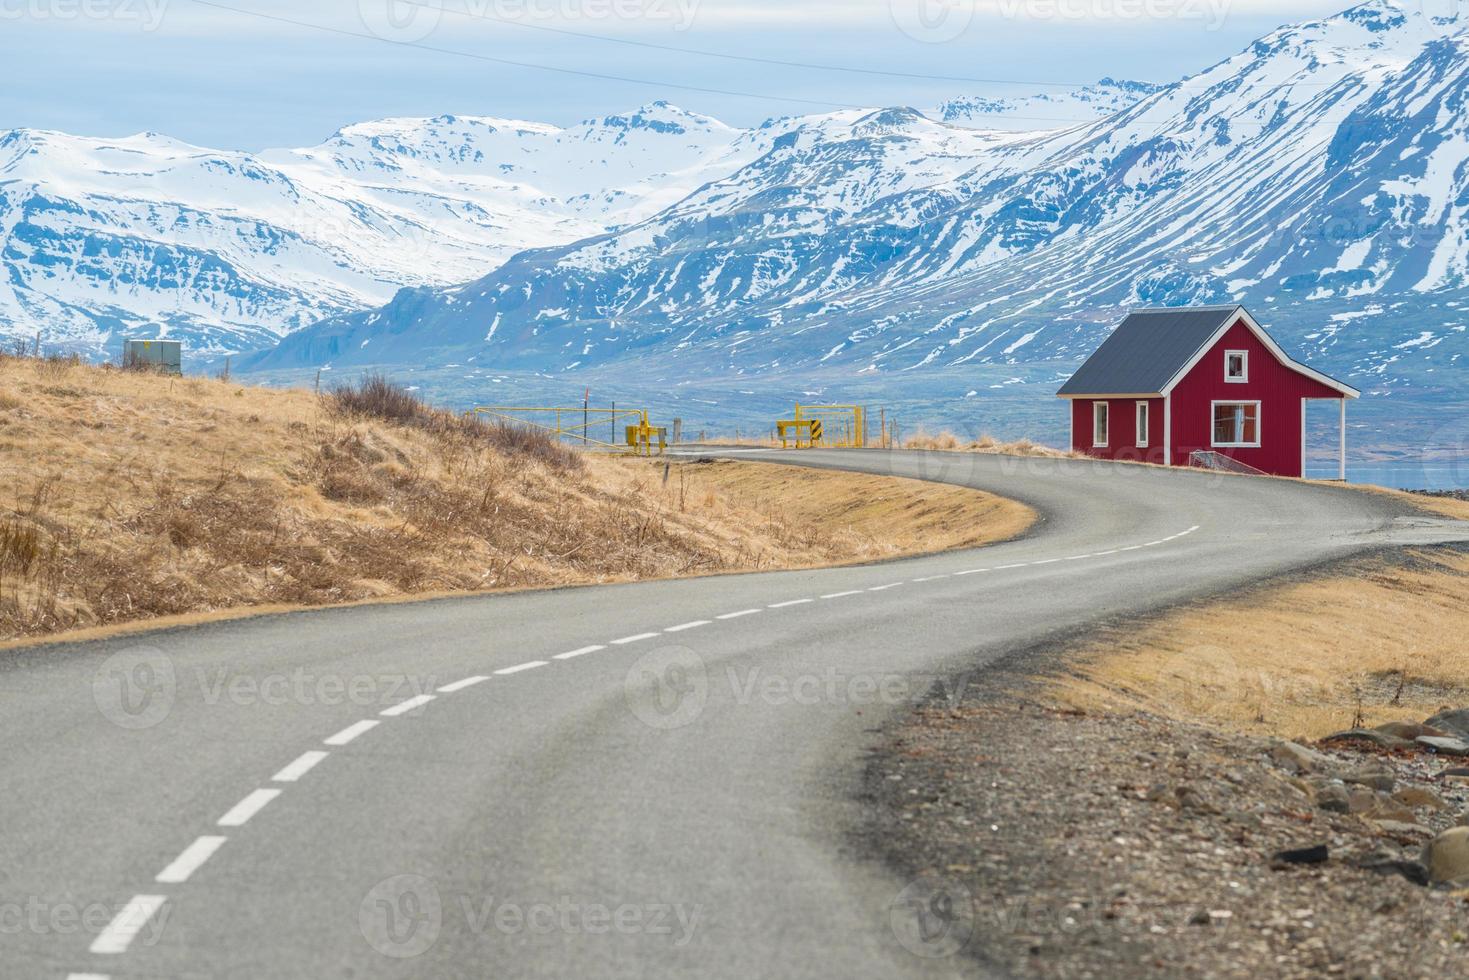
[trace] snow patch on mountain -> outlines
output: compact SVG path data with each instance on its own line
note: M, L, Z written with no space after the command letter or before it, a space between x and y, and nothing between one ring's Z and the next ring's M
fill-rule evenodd
M969 130L909 109L840 113L780 123L766 153L643 221L571 245L520 255L469 288L451 309L435 290L408 290L384 308L375 327L359 316L336 317L289 338L259 364L433 362L470 353L497 369L553 372L654 359L661 375L711 378L821 369L899 377L973 366L1074 361L1091 351L1126 306L1247 301L1299 353L1386 390L1423 384L1435 358L1459 356L1465 334L1441 329L1459 319L1469 286L1469 172L1463 162L1469 123L1469 13L1426 11L1420 0L1372 0L1342 14L1272 32L1237 55L1095 121L1039 133ZM1444 343L1395 348L1430 328ZM351 355L366 336L382 337L371 358ZM1379 316L1322 323L1371 305ZM491 342L483 327L500 323Z

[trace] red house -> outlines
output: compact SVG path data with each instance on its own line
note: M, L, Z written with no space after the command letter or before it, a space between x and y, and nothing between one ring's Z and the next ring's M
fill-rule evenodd
M1242 306L1135 310L1057 393L1071 403L1072 450L1107 459L1144 461L1167 465L1192 465L1298 477L1304 474L1306 401L1332 398L1340 403L1340 478L1345 479L1346 439L1346 400L1359 397L1359 391L1291 359Z

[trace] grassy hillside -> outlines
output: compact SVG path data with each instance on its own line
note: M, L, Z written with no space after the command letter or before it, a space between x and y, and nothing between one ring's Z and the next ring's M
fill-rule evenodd
M49 360L0 358L0 641L134 621L207 614L242 607L310 606L385 597L560 585L850 562L984 543L1018 534L1033 518L1024 507L973 491L907 481L735 463L674 463L581 455L526 431L434 411L387 384L318 395L195 378L174 379Z
M1078 651L1075 673L1057 683L1061 698L1074 707L1099 711L1143 710L1175 719L1250 733L1312 739L1359 725L1422 720L1444 708L1469 703L1469 653L1462 642L1465 609L1469 607L1469 554L1459 547L1422 550L1401 558L1370 558L1351 563L1328 574L1285 585L1272 584L1220 601L1178 609L1142 627L1121 628ZM1469 507L1444 501L1438 508L1452 516L1469 517Z

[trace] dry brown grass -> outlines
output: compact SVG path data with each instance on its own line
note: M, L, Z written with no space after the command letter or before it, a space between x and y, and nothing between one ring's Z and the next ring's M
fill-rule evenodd
M1055 691L1064 702L1081 709L1112 711L1142 709L1190 722L1260 734L1313 739L1360 724L1375 725L1394 720L1422 721L1447 705L1469 705L1469 647L1464 641L1469 621L1469 556L1453 551L1433 551L1399 565L1376 560L1344 574L1181 611L1137 631L1111 637L1082 651L1075 676L1059 681Z
M781 488L732 476L748 465L674 466L665 485L660 463L582 457L521 431L437 413L375 388L350 397L246 387L224 381L105 370L67 362L0 357L0 640L243 607L293 607L413 595L626 580L861 560L1009 536L1029 521L1023 509L971 491L916 485L917 512L897 506L896 483L883 483L891 506L857 517L857 509L880 495L866 477L800 475L788 485L804 499L784 501ZM816 515L807 496L828 504Z
M896 478L777 465L757 465L725 460L692 462L600 458L595 465L623 472L634 488L679 522L693 521L743 568L800 567L878 560L954 548L975 547L1016 536L1033 524L1034 513L1022 505L961 487Z
M986 434L975 440L965 440L947 430L933 435L920 429L916 434L903 440L902 448L916 450L988 453L1017 456L1059 458L1078 458L1081 454L1060 450L1025 439L1010 441L1000 441Z
M1455 498L1435 497L1398 490L1372 486L1357 486L1353 488L1393 497L1412 507L1434 515L1460 520L1469 520L1469 501L1460 500Z

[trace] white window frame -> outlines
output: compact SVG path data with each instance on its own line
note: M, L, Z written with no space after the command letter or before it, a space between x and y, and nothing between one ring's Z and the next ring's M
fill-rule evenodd
M1225 350L1224 355L1224 379L1226 383L1241 384L1249 383L1249 350ZM1230 376L1230 359L1235 356L1239 356L1242 364L1242 374L1238 377Z
M1092 448L1107 448L1110 441L1110 402L1103 400L1093 402L1092 423ZM1100 441L1098 437L1100 432Z
M1140 448L1148 448L1150 439L1150 409L1148 400L1140 400L1135 403L1135 447Z
M1209 425L1212 448L1261 448L1263 440L1263 422L1261 402L1257 400L1216 400L1211 402ZM1254 442L1220 442L1215 440L1215 420L1218 406L1254 406L1256 422L1256 438Z

